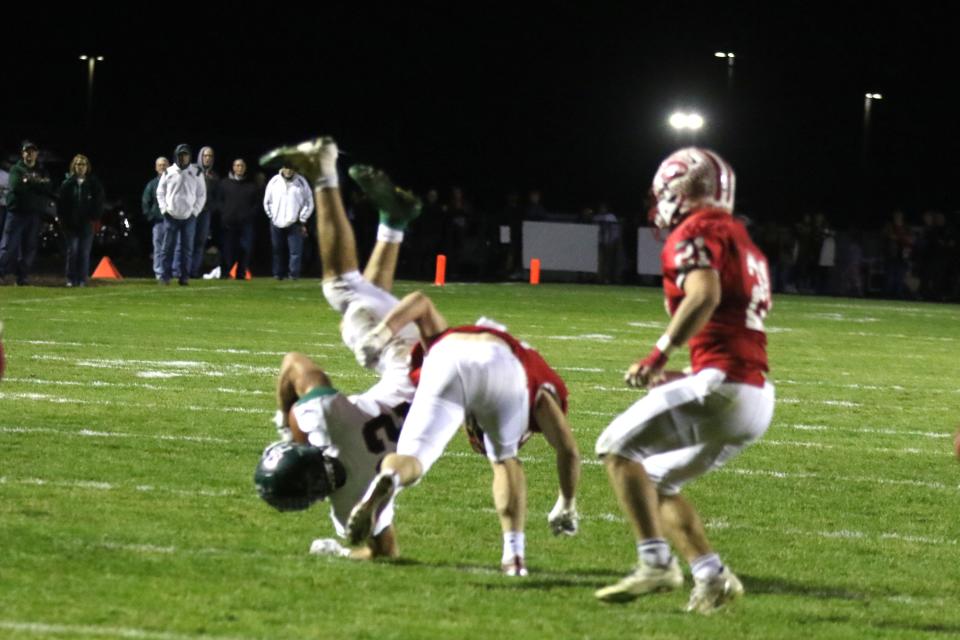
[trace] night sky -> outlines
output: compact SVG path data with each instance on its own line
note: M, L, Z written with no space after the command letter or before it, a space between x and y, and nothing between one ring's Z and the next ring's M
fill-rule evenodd
M483 209L496 210L509 190L543 189L547 209L571 213L604 199L618 213L640 211L656 165L672 148L690 142L712 147L730 160L738 174L738 209L754 217L790 220L804 211L824 210L839 228L852 221L873 225L899 206L915 219L926 208L960 209L957 113L952 98L958 79L956 34L947 3L862 3L840 11L808 3L609 3L411 3L405 8L354 1L306 11L280 2L266 10L184 3L102 14L92 10L26 15L7 41L2 86L4 121L0 146L8 156L25 137L66 159L79 151L87 153L111 193L135 202L157 155L170 155L178 142L215 147L221 174L234 156L256 157L270 147L326 133L334 135L353 161L381 164L400 183L420 189L458 184ZM708 122L695 139L677 137L665 121L675 107L697 108ZM86 65L76 57L83 52L107 57L96 67L92 126L86 127ZM864 154L864 92L884 94L872 107L868 151ZM716 50L735 51L734 78L729 85L726 62L712 57Z

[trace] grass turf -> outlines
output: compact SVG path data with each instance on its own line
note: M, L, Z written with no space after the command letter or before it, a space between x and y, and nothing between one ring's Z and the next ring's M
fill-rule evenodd
M591 593L628 571L635 558L631 537L592 450L598 433L639 395L622 385L622 372L635 356L645 354L666 323L657 289L563 285L453 285L429 291L452 324L490 315L538 348L570 383L572 421L585 463L579 501L583 519L576 539L550 537L544 518L557 495L550 449L537 437L521 451L529 481L528 579L507 579L499 575L500 536L489 493L490 468L459 436L421 485L400 495L396 519L403 560L368 564L308 556L310 540L333 535L325 503L298 514L279 514L260 502L252 488L252 471L261 450L272 439L273 379L283 353L296 349L316 358L345 392L359 392L374 382L340 343L336 314L323 302L317 281L281 282L264 279L245 282L194 282L190 288L159 288L151 281L131 281L76 290L37 287L0 289L0 315L7 323L8 370L0 391L0 637L271 638L487 638L612 638L626 635L650 638L903 638L960 636L960 565L956 563L960 485L950 446L960 382L955 372L960 308L946 305L779 296L768 320L772 374L779 395L774 421L763 442L686 490L701 510L714 544L746 584L747 597L731 611L708 619L682 613L688 590L615 606L596 604ZM398 295L419 285L402 281ZM682 351L670 367L686 364Z

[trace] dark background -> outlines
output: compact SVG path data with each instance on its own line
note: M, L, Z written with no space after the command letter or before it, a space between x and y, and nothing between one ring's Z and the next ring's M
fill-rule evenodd
M50 154L68 160L75 152L87 152L108 190L135 211L157 155L171 156L177 143L214 146L221 176L236 155L252 160L274 145L332 133L352 160L381 164L401 183L420 189L458 184L484 210L498 210L507 191L541 187L548 210L572 212L605 199L617 213L641 210L656 165L673 147L690 142L716 148L738 172L738 209L752 216L789 221L810 210L825 210L837 226L880 223L897 206L915 220L925 208L957 209L958 137L954 100L958 58L950 3L707 3L562 2L537 4L419 2L403 5L354 2L244 9L238 5L158 4L107 10L92 8L10 14L2 86L4 123L0 148L15 155L21 138L31 138ZM675 107L697 107L708 122L696 139L677 137L665 123ZM87 66L77 58L83 52L107 57L96 66L92 121L86 125ZM864 152L864 92L880 91L885 99L873 103L868 150ZM712 57L718 49L737 53L733 83L728 85L726 61Z

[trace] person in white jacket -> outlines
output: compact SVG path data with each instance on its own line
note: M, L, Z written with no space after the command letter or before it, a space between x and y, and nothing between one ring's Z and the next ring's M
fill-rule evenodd
M169 284L172 274L174 253L178 238L184 247L193 247L197 216L203 208L206 200L206 186L202 172L197 166L189 164L193 153L187 144L179 144L175 151L176 162L167 169L161 177L157 187L157 200L164 218L163 271L160 283L165 285ZM192 257L190 251L182 251L179 255L179 284L183 286L188 285Z
M305 178L296 172L292 165L287 161L277 174L267 184L264 199L264 209L271 222L271 235L273 255L272 266L273 276L278 280L289 278L296 281L300 276L303 253L304 239L307 235L307 222L314 210L314 202L312 189Z

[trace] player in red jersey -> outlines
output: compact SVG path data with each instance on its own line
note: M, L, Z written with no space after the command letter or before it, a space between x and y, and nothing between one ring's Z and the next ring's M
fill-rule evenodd
M361 363L369 366L397 330L415 321L422 337L411 358L411 376L418 385L394 454L387 455L363 499L355 507L348 523L348 533L354 541L366 538L372 522L400 488L416 483L434 464L462 423L475 423L493 470L493 495L503 534L502 570L507 576L526 576L525 556L526 480L517 452L531 432L541 432L555 451L561 493L547 520L555 534L575 535L577 528L575 497L579 476L579 453L566 418L568 392L562 380L539 354L487 320L477 325L450 328L428 297L419 292L408 295L373 331L361 340L356 351Z
M744 226L733 217L734 172L714 151L688 147L672 154L660 166L652 184L657 203L654 220L658 227L670 230L662 252L663 283L670 323L650 354L631 365L626 374L627 384L650 389L647 395L618 416L599 437L595 450L603 458L612 487L636 535L639 562L636 570L619 582L595 592L598 599L610 602L626 601L651 592L677 589L683 584L683 576L665 535L690 565L695 584L686 610L709 614L743 594L742 584L712 549L696 509L679 493L686 483L722 465L765 433L773 415L774 389L765 376L768 369L763 321L772 304L766 258L751 240ZM686 343L689 347L693 374L668 382L664 369L671 352Z

